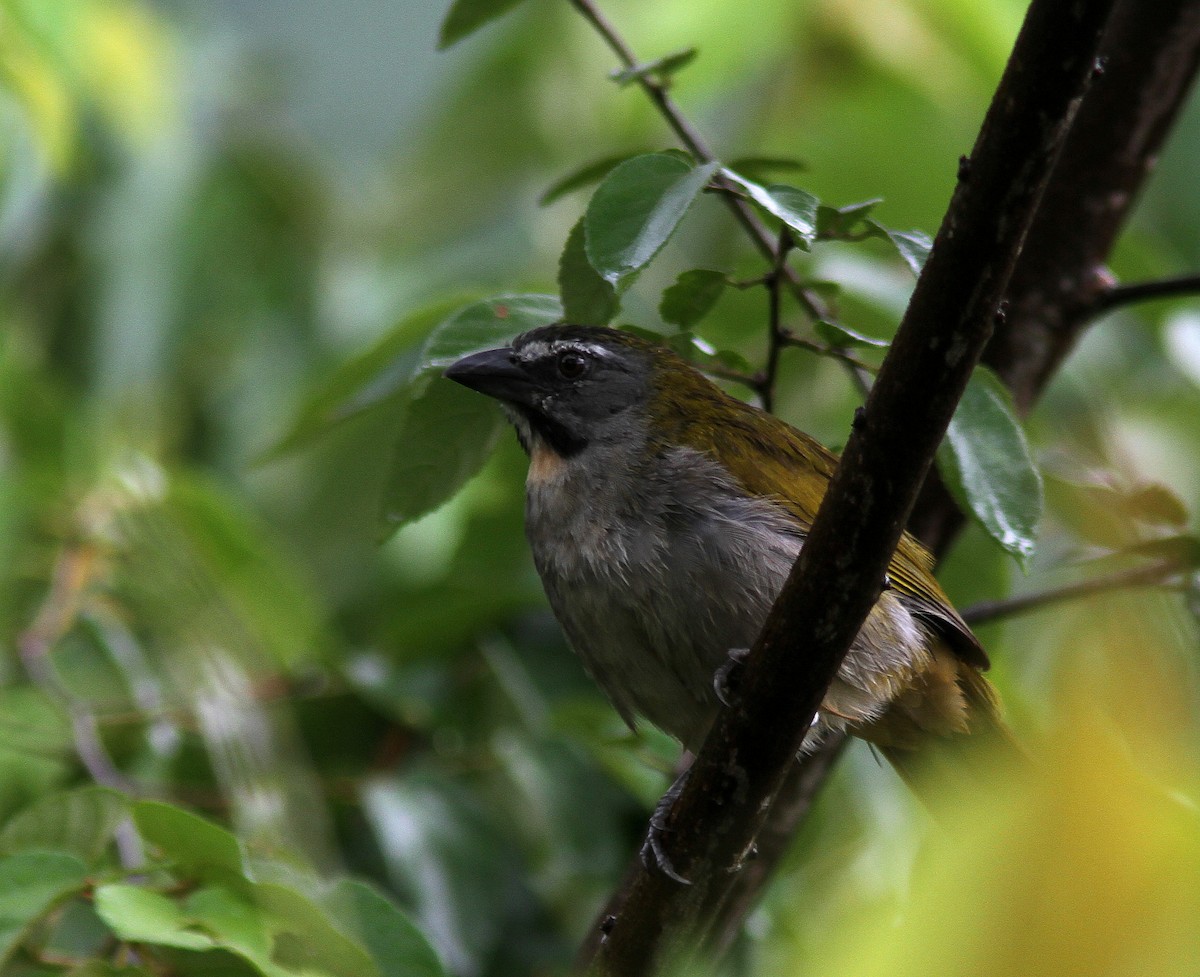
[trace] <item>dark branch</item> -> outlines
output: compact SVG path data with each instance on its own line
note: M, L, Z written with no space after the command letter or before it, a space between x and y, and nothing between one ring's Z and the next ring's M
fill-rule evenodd
M1094 268L1102 268L1145 179L1149 176L1169 128L1184 104L1200 58L1200 4L1195 0L1120 0L1102 44L1103 76L1089 92L1073 124L1009 287L1009 314L998 327L984 358L1015 391L1024 410L1034 403L1089 320L1089 290L1094 282L1107 283L1107 275L1092 276ZM933 471L908 527L937 552L944 552L955 536L963 518ZM727 946L778 860L769 845L759 843L759 858L735 880L736 891L724 905L717 947ZM771 810L771 836L790 836L803 819L824 778L816 756L801 762L816 773L797 787L788 784Z
M968 379L990 335L999 304L1071 118L1089 80L1103 28L1115 0L1072 3L1034 0L976 145L969 180L961 180L895 340L868 399L863 422L853 427L847 447L797 562L747 662L739 702L719 715L671 815L665 841L671 863L695 884L684 887L647 870L638 872L592 963L599 971L628 977L653 972L665 958L714 922L701 914L719 903L765 817L764 812L786 777L830 681L875 600L910 509Z
M1147 178L1151 175L1165 138L1186 99L1200 65L1200 3L1195 0L1119 0L1103 43L1099 62L1104 68L1079 110L1007 291L1007 319L996 331L983 358L1011 390L1018 410L1027 414L1084 331L1095 319L1096 298L1111 286L1105 264ZM915 509L909 528L938 554L946 552L962 524L962 517L935 474Z
M984 359L1010 385L1018 406L1027 411L1091 320L1096 295L1110 284L1105 264L1133 206L1138 191L1155 166L1161 146L1195 78L1200 57L1200 4L1195 0L1121 0L1102 51L1103 71L1092 95L1083 103L1043 207L1036 220L1009 290L1009 326L994 337Z
M848 736L838 733L827 737L818 750L789 765L787 776L772 805L769 816L755 838L755 857L730 879L728 890L716 891L703 908L704 917L714 919L706 938L706 947L716 957L730 946L741 930L743 921L757 903L761 893L795 836L797 826L805 817L847 744Z
M1147 566L1130 568L1103 576L1002 600L980 602L964 610L962 616L972 626L1031 611L1055 604L1108 592L1139 587L1158 587L1177 579L1189 569L1174 561L1164 561Z
M1146 301L1192 295L1200 295L1200 274L1193 274L1122 285L1115 285L1098 294L1095 299L1092 311L1092 316L1098 316L1121 306Z

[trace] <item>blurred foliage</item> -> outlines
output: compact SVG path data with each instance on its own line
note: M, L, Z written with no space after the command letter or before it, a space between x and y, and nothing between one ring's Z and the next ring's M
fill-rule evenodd
M560 251L616 162L672 144L637 88L609 82L610 56L565 5L524 4L436 58L438 10L363 0L337 14L365 30L331 29L329 5L144 5L133 0L0 0L0 974L515 974L559 972L633 849L675 754L655 730L629 733L586 680L548 615L521 536L523 458L492 408L456 396L435 374L453 355L557 314ZM865 749L851 749L727 967L733 973L1015 973L1183 973L1197 971L1197 597L1146 590L1053 607L980 630L1016 730L1047 759L1042 779L1000 786L945 839ZM670 61L674 96L716 147L764 192L758 204L784 221L814 214L773 181L799 182L818 199L817 239L872 199L880 233L862 242L820 240L796 264L839 316L814 336L877 358L905 303L920 242L882 228L935 229L1023 12L1019 0L769 0L753 13L715 0L618 1L607 11L648 61L695 46L697 57ZM1200 305L1179 299L1117 312L1092 329L1027 425L1033 458L1047 471L1047 508L1028 577L976 526L962 538L941 577L959 604L1040 589L1138 558L1112 552L1195 530L1200 478ZM736 371L762 362L766 302L762 290L724 286L765 272L712 195L698 194L622 291L566 292L584 308L659 333L678 323L697 362ZM1194 105L1176 133L1113 264L1119 277L1141 278L1200 268L1200 113ZM787 350L777 393L778 412L836 447L859 396L835 361ZM567 176L607 159L541 208L537 199ZM381 516L409 522L381 543Z

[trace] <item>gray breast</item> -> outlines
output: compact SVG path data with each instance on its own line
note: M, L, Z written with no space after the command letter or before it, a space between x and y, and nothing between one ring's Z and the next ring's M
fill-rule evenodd
M676 449L658 466L659 476L627 491L620 477L589 478L583 487L580 472L569 470L551 483L530 485L527 528L536 564L555 614L586 668L630 724L641 714L691 747L698 746L716 708L712 677L732 649L749 648L795 558L801 542L791 521L772 503L743 498L723 471L709 458L689 449Z

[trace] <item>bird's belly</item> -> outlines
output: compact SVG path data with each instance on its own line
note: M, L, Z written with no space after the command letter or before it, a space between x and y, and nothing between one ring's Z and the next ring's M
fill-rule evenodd
M549 601L571 645L588 672L631 727L639 715L690 746L702 738L713 718L716 702L711 685L712 676L724 658L724 639L718 635L701 636L672 626L670 620L659 617L653 608L654 602L643 599L657 584L647 580L628 591L615 587L601 574L583 572L567 577L542 574Z
M587 670L631 727L636 715L646 718L693 750L698 748L718 708L713 679L731 652L751 647L800 549L801 539L779 523L769 511L748 511L740 500L722 519L710 518L721 507L710 503L703 517L691 518L673 532L663 523L609 520L560 508L554 517L528 519L527 528L535 562L554 613ZM825 730L872 722L923 666L928 638L898 597L885 592L856 639L824 701L818 728L807 743L815 744Z
M562 520L555 525L553 536L532 520L529 535L534 557L552 608L585 668L630 724L640 715L694 749L699 745L717 710L713 679L731 651L750 647L800 546L797 538L776 533L767 525L690 525L687 532L669 533L660 525L621 526L596 518L570 526L571 545L564 545Z

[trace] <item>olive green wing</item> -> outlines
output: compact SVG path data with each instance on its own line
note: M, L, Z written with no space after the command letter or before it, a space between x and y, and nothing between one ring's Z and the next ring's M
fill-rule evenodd
M774 500L796 520L798 536L806 536L837 464L837 457L819 442L773 416L761 412L731 398L720 413L721 422L704 423L704 417L694 417L678 440L717 457L751 495ZM987 669L989 662L979 642L945 595L934 576L932 556L908 533L903 535L888 569L891 586L904 598L909 609L941 635L960 658L978 668Z
M778 419L731 398L721 413L719 422L690 424L678 443L687 444L716 458L741 484L750 495L774 501L793 517L801 535L807 534L837 464L837 458L816 440Z
M892 588L904 597L909 610L924 621L942 636L959 658L981 670L987 669L990 663L986 653L968 625L954 608L933 574L933 560L928 551L905 532L890 563L888 572Z

